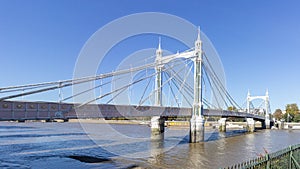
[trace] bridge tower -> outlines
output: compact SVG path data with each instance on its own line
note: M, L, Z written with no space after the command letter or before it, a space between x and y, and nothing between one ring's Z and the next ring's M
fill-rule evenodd
M265 103L265 109L266 107L265 116L265 128L269 129L270 127L271 129L270 118L269 114L271 113L269 107L270 107L269 102L269 95L268 90L266 90Z
M200 36L200 28L198 28L198 36L196 41L195 42L194 59L193 57L194 67L194 99L192 112L192 116L190 122L190 142L193 143L200 142L204 141L204 118L203 114L202 95L202 64L203 62L202 57L203 59L202 42Z
M266 92L265 96L251 96L249 91L248 90L247 99L247 113L251 113L250 105L252 101L253 100L257 99L261 99L264 100L265 110L265 119L264 128L268 128L272 127L270 125L270 119L269 112L270 114L269 103L269 94L267 89Z
M156 74L155 81L155 106L162 106L162 67L163 69L162 57L161 40L159 37L159 43L158 48L156 51L156 61L155 59L156 65L155 70ZM159 116L153 116L151 119L151 138L154 139L161 139L163 135L164 129L164 123L165 121L163 117Z

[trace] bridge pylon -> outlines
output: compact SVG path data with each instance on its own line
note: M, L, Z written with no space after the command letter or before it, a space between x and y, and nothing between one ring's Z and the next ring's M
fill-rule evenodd
M198 28L198 36L196 41L195 42L195 49L194 53L195 57L193 58L194 66L194 99L192 112L192 116L190 122L190 141L191 143L195 143L204 141L204 118L203 114L202 93L202 66L203 62L202 57L203 59L202 42L200 36L200 28Z
M162 56L161 41L159 37L159 43L158 48L156 51L156 61L155 59L156 64L155 71L156 71L155 84L155 106L162 106L162 66L163 68L162 60ZM163 138L164 128L164 124L165 120L163 117L159 116L153 116L151 119L151 138L154 139L161 139Z
M257 99L261 99L264 100L265 108L265 122L263 124L263 128L265 128L270 129L271 125L270 124L271 122L269 114L270 112L269 106L270 107L269 99L269 95L268 90L266 90L266 94L263 96L251 96L249 91L248 90L247 99L247 113L251 113L250 105L252 101L253 100Z

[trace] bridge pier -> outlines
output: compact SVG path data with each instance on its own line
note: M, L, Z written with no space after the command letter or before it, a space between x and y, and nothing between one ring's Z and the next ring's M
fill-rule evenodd
M203 113L202 96L202 59L203 59L202 42L200 38L200 28L198 28L198 36L196 41L195 42L195 53L194 51L195 58L193 59L194 65L194 101L193 105L192 116L190 122L190 142L193 143L203 142L204 140L204 129L205 131L204 124L205 120L204 119Z
M270 119L265 119L264 126L265 129L270 129L271 128L271 124L269 123L271 123Z
M192 143L203 142L204 140L204 125L205 121L203 117L201 116L197 116L193 115L191 118L190 123L190 142Z
M155 62L158 64L155 67L156 76L155 77L155 105L158 106L162 106L162 70L163 66L162 61L162 54L163 52L161 48L161 43L159 38L159 43L158 48L156 51L156 58ZM151 119L151 139L154 140L159 140L164 138L164 126L165 120L163 117L159 116L153 116Z
M165 119L163 117L159 116L153 116L151 119L151 139L154 140L158 140L163 139L164 135L164 129L165 125L164 127Z
M253 118L248 118L246 119L247 121L247 128L246 128L248 132L254 132L255 130L255 122Z
M226 118L220 118L222 119L218 120L219 126L219 131L222 132L226 132Z
M271 129L271 120L269 119L264 119L266 120L261 122L262 124L262 129Z

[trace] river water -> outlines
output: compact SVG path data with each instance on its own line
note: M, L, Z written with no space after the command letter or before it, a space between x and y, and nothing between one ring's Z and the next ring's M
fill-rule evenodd
M29 122L24 123L8 122L0 122L0 168L70 168L74 169L93 168L170 168L215 168L224 167L256 157L260 154L264 154L264 149L270 152L277 151L290 145L300 143L300 130L260 130L254 133L246 133L239 130L229 131L225 133L220 133L211 128L206 130L204 143L188 144L188 129L184 128L168 128L165 133L164 140L151 141L150 136L150 128L146 125L130 125L110 124L88 123L51 123Z

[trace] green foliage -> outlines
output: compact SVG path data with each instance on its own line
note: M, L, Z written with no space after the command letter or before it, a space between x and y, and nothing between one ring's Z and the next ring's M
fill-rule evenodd
M229 106L227 109L227 110L232 111L237 111L237 108L234 106Z
M294 116L287 113L286 113L283 115L283 119L287 122L292 122L292 121L294 117Z
M284 117L285 120L289 122L294 122L300 118L299 115L299 109L296 103L292 103L294 104L287 104L286 107L286 112L283 117Z
M296 122L300 122L300 114L298 112L294 117L293 121Z
M286 113L293 114L294 115L299 112L299 109L296 103L292 103L294 104L287 104L286 107Z

